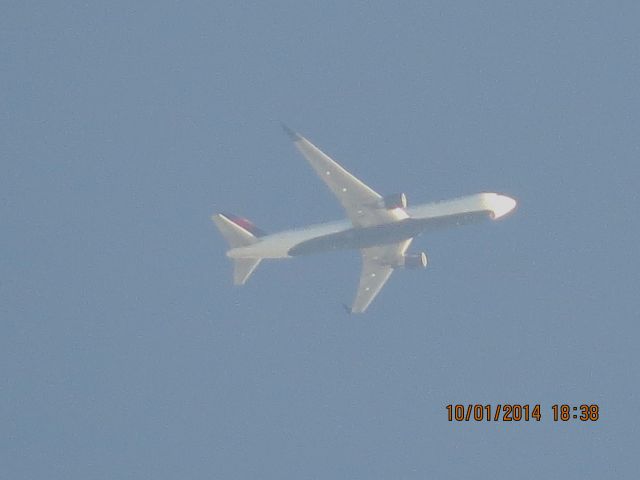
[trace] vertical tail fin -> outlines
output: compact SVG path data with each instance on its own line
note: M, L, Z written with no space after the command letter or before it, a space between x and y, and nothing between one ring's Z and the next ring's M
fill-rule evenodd
M216 226L231 248L247 246L257 242L259 238L264 235L264 232L253 225L249 220L228 214L218 214L211 217ZM233 259L234 265L234 271L233 276L235 285L243 285L248 279L259 264L262 258L239 258Z

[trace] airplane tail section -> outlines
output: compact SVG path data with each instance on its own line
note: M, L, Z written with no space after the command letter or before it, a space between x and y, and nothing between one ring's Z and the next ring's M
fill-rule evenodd
M257 242L259 238L265 233L253 225L249 220L229 214L224 214L220 213L211 217L220 232L228 243L231 248L247 246Z
M216 226L231 248L247 246L257 242L261 236L265 235L263 231L253 225L249 220L229 214L224 214L220 213L211 217ZM261 258L242 258L238 259L233 259L234 265L234 271L233 276L235 285L242 285L245 283L262 260Z

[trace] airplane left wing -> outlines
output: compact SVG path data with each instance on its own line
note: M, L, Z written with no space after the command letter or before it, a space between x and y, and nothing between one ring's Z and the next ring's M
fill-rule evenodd
M354 226L364 227L393 222L408 218L408 214L403 210L398 208L389 210L379 206L383 197L350 173L305 138L283 125L285 130L293 140L295 145L307 160L315 171L341 203Z
M400 264L401 260L413 239L408 239L394 244L365 248L361 250L363 265L356 297L351 308L351 313L361 313L365 311L381 290L389 278L393 271L394 267Z

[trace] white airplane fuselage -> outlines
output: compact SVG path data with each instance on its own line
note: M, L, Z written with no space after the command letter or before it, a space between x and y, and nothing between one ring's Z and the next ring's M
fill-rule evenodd
M481 193L448 200L418 205L404 210L409 217L396 222L366 227L354 227L350 220L345 220L313 225L307 227L285 231L260 237L257 242L250 245L232 248L227 251L227 256L233 259L253 258L278 259L338 250L366 248L377 245L391 244L414 237L424 232L448 226L462 225L488 218L496 219L505 215L515 208L517 202L510 197L493 193Z

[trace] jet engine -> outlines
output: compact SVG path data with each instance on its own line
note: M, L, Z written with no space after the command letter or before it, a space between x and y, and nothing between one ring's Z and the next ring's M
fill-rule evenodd
M383 197L380 201L378 207L388 209L403 208L407 208L407 199L405 193L396 193L398 194L393 194Z
M427 267L428 261L427 256L425 252L421 252L417 254L404 255L404 262L403 267L409 269L423 269Z

